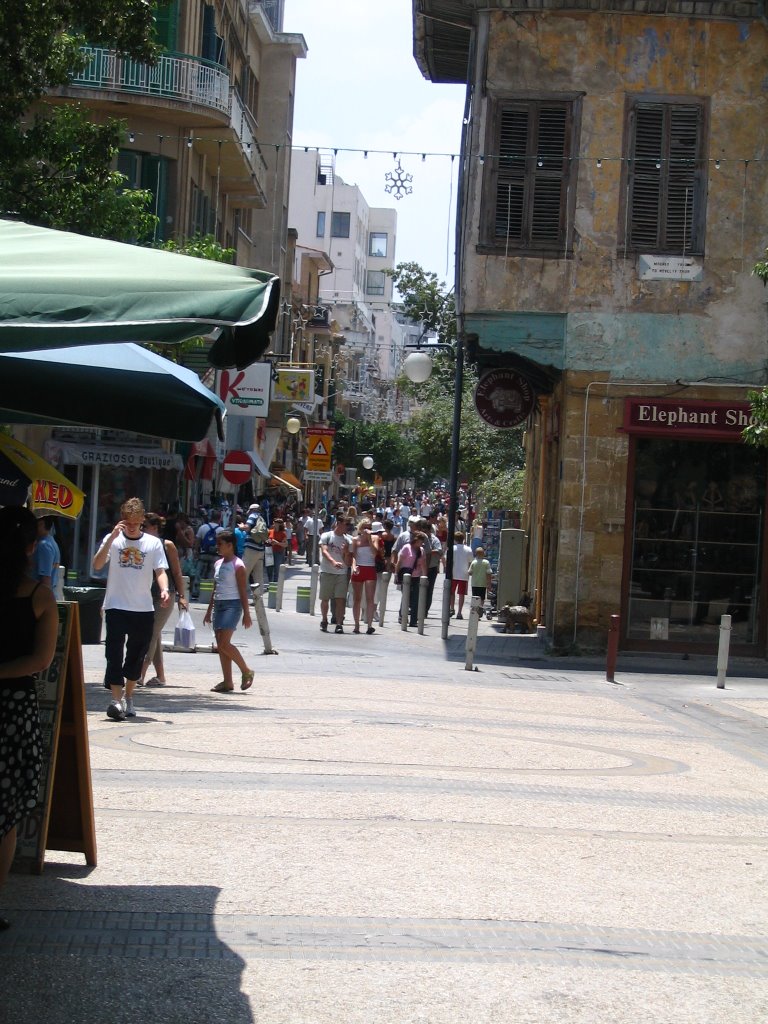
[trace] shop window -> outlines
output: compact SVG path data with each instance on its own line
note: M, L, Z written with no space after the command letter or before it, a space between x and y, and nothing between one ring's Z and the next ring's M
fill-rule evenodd
M639 438L635 442L635 466L630 589L628 600L627 638L717 645L721 614L732 615L732 642L747 644L757 643L766 474L764 457L741 444L692 442Z
M703 253L706 191L705 159L706 107L702 101L653 102L633 97L628 104L624 175L620 241L623 248L634 253L683 255Z
M533 99L495 102L483 166L483 217L480 249L524 254L562 256L570 242L573 202L575 161L570 158L576 151L577 100L573 99L559 100Z

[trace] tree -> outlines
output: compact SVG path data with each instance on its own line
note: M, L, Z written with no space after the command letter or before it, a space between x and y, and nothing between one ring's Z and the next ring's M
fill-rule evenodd
M519 479L524 463L521 430L497 431L482 420L475 409L473 394L479 377L475 366L465 366L462 396L459 465L461 476L472 480L478 493L493 496L493 505L504 493L511 501L522 485ZM453 355L443 353L434 356L432 374L425 383L417 385L404 381L398 383L417 400L419 406L411 421L413 437L421 452L419 463L427 468L429 478L448 476L450 471L454 402L455 376ZM456 321L454 297L438 279L436 274L424 271L417 263L397 264L391 275L403 299L403 310L410 319L424 324L426 329L433 330L441 343L454 344L456 339ZM504 500L503 507L516 507Z
M41 106L31 115L30 111L50 88L66 85L73 73L86 67L88 59L79 48L87 42L108 46L136 60L151 62L158 54L154 39L154 5L143 0L5 0L0 7L0 38L3 48L0 71L0 211L45 226L69 229L97 236L133 241L152 237L155 221L149 210L150 192L123 189L125 178L112 169L123 128L120 122L113 119L102 125L92 124L80 106Z
M333 448L334 460L346 466L361 467L361 459L357 457L363 453L372 455L374 461L374 471L386 481L414 477L420 464L421 454L418 448L403 434L402 425L383 422L372 423L353 420L336 409L332 425L336 431Z

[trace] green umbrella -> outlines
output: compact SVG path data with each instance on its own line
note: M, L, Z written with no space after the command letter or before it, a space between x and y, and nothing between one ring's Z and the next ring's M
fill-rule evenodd
M139 432L176 440L198 441L207 435L212 424L216 423L220 438L224 403L203 385L195 373L137 345L126 343L87 346L18 353L0 353L0 422L57 424L74 423Z
M208 355L211 366L244 368L257 360L267 350L279 307L279 279L267 273L158 250L33 226L19 222L0 220L0 351L8 352L131 341L136 342L175 343L216 330L220 332Z

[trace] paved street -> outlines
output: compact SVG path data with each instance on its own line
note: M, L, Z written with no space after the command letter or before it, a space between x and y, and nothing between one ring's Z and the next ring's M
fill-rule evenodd
M422 636L398 628L391 593L388 621L374 636L321 634L318 617L295 613L297 585L309 582L303 565L290 575L283 612L268 611L276 657L263 656L258 628L235 634L258 674L252 691L224 696L209 691L220 678L217 656L166 653L167 688L137 691L138 719L115 724L104 716L103 647L84 647L99 864L89 869L79 854L49 852L42 877L12 875L4 908L15 925L0 937L0 1021L267 1024L491 1024L765 1024L768 1014L768 685L758 664L734 665L725 690L715 689L714 663L622 657L612 685L597 662L545 658L534 638L502 638L493 623L482 622L475 673L464 670L461 622L444 646L436 616ZM211 641L196 605L198 645Z

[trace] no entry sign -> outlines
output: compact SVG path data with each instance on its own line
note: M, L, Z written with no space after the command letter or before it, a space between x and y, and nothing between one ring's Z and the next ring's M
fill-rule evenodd
M222 469L223 476L229 482L236 485L243 484L249 480L252 472L252 462L250 457L246 451L234 450L226 453Z

